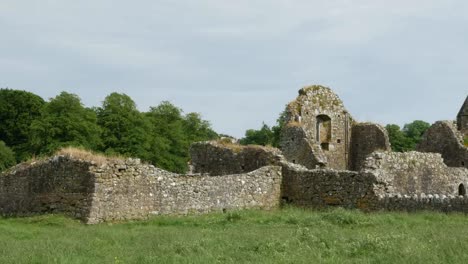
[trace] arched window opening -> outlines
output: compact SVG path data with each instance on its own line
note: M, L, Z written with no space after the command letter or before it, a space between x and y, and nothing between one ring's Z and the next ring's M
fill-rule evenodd
M460 184L458 190L459 197L460 196L465 196L466 194L466 189L464 185L465 184Z
M316 139L317 143L321 146L323 150L329 150L329 145L331 141L331 133L332 129L331 124L331 119L329 116L325 115L318 115L316 119Z

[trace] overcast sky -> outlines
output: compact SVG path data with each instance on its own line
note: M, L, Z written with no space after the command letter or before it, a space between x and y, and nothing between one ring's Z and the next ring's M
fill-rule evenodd
M403 124L419 119L431 122L444 119L454 119L468 92L468 0L323 0L152 0L130 1L106 0L27 0L0 0L0 87L31 91L47 99L65 91L78 94L86 106L98 106L113 91L125 93L133 98L142 112L166 99L187 112L198 112L211 123L217 132L241 137L246 129L259 127L263 121L272 126L286 104L296 97L298 89L305 85L320 84L334 88L356 120Z

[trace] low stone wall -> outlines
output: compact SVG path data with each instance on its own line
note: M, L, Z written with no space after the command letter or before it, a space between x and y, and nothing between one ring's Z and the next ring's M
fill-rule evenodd
M40 213L63 213L81 219L86 219L88 215L92 200L92 194L94 191L94 174L90 172L90 167L94 166L91 162L73 160L63 156L58 156L47 160L34 162L29 164L21 164L12 168L0 175L0 215L28 215Z
M282 198L285 202L304 207L322 208L330 206L338 206L346 208L357 208L365 210L374 209L377 197L374 193L374 185L376 182L374 175L350 171L324 170L310 170L291 165L284 165L282 171L283 177Z
M453 212L459 212L468 213L468 197L464 196L460 196L432 194L424 195L426 194L414 195L410 196L397 194L388 194L379 197L377 207L379 210L396 211L405 211L409 212L422 211L430 211Z
M256 208L271 209L279 206L280 189L282 180L281 171L281 167L275 166L268 166L249 173L243 174L219 176L200 176L186 175L175 177L163 177L159 182L158 186L161 190L158 201L160 206L155 206L160 209L151 213L162 214L174 214L200 213L212 211L221 211L246 208Z
M385 128L377 124L369 123L360 123L353 125L352 130L351 142L350 169L354 171L359 171L362 167L365 161L367 156L376 151L384 152L387 151L391 151L389 139L388 134Z
M464 168L452 168L446 166L440 154L432 153L410 152L403 153L391 152L377 152L370 155L366 160L362 171L373 174L380 185L376 191L376 194L394 194L411 195L425 193L435 193L447 195L458 195L458 188L460 184L467 186L468 182L468 170Z
M207 173L211 175L224 175L245 173L253 171L265 166L278 165L281 158L281 151L275 148L270 147L256 146L252 145L246 146L230 143L226 143L215 141L209 141L207 142L199 142L192 144L190 151L192 168L194 173Z
M441 153L445 163L451 167L463 167L468 168L468 148L463 145L463 136L457 129L455 124L451 121L438 121L427 130L422 140L416 149L422 152L426 152Z

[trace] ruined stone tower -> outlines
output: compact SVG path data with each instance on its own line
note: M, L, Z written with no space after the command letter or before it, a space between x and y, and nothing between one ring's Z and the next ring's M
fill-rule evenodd
M281 145L284 156L290 161L304 166L311 169L319 167L326 167L336 169L348 169L351 129L353 120L340 99L330 88L317 85L313 86L305 87L299 90L299 95L293 102L289 103L286 110L287 114L287 122L282 132Z
M468 95L457 116L457 122L458 128L461 132L463 135L468 136Z

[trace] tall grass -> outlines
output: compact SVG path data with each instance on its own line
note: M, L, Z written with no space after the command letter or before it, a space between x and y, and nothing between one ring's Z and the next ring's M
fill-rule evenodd
M465 263L468 258L468 219L466 215L433 213L426 212L413 214L397 213L378 213L368 214L340 209L321 211L313 211L294 208L287 208L279 211L244 211L181 217L155 217L147 221L143 221L86 226L77 221L58 215L41 216L26 218L16 218L0 219L0 263L399 263Z

